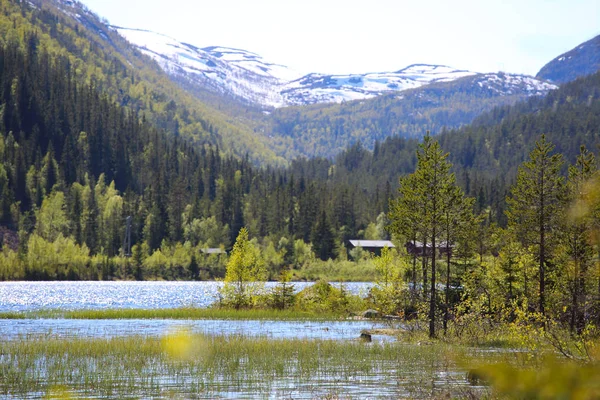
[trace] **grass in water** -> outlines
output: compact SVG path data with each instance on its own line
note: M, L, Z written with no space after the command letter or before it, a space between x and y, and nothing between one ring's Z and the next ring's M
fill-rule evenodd
M276 340L238 336L202 336L180 331L164 337L122 337L107 339L68 339L52 337L28 337L13 341L0 342L0 394L22 396L47 395L57 391L77 396L95 395L117 397L183 396L188 397L250 396L257 397L362 397L376 395L386 397L434 397L447 394L458 397L481 390L469 387L465 379L465 372L460 370L455 361L466 350L440 343L422 346L399 343L371 343L316 340Z
M60 310L44 310L28 312L10 312L0 313L0 319L48 318L83 319L198 319L265 320L337 320L346 316L340 313L320 313L305 311L290 310L256 309L239 310L211 308L175 308L171 309L117 309L95 310L74 310L70 311Z

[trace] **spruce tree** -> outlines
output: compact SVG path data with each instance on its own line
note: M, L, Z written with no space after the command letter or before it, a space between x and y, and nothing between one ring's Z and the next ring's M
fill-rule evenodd
M334 235L326 214L324 210L323 210L320 215L318 220L312 232L311 239L315 253L321 260L325 261L334 257L335 241Z

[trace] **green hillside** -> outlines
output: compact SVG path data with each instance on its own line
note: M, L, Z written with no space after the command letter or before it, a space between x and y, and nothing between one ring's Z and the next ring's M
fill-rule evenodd
M263 137L257 134L238 119L225 114L200 101L171 81L155 62L139 52L83 5L77 2L64 2L40 0L29 2L18 2L2 0L0 4L2 11L0 18L0 36L7 40L22 41L26 34L33 33L40 46L51 55L60 55L69 59L69 72L75 76L80 84L91 85L120 104L138 113L169 134L182 137L196 143L218 145L224 152L243 157L248 154L253 161L281 164L286 162L276 155Z

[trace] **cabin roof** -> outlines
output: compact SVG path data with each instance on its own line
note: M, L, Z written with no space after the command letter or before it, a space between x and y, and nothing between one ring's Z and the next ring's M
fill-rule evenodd
M204 248L200 250L203 252L201 253L208 254L226 254L226 251L220 248Z
M374 248L385 248L383 247L393 248L395 247L393 243L391 241L387 240L351 240L349 241L353 247Z
M423 246L423 242L419 241L409 241L408 244L412 244L414 246L418 248L422 248ZM440 242L436 242L436 247L439 248L443 248L447 247L447 242L445 241L438 241ZM425 247L430 248L432 247L431 243L427 243ZM454 244L451 243L448 247L452 248L455 247Z

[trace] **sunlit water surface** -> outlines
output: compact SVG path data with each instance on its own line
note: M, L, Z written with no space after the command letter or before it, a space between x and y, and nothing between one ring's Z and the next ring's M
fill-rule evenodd
M218 301L221 282L121 282L86 281L82 282L0 282L0 312L13 311L34 311L42 309L63 310L100 309L115 309L119 308L142 309L192 307L207 307ZM344 289L353 294L365 295L373 284L364 282L343 283ZM295 291L299 291L313 284L312 282L294 282ZM267 282L266 289L276 286L277 282ZM340 283L332 283L337 287Z

